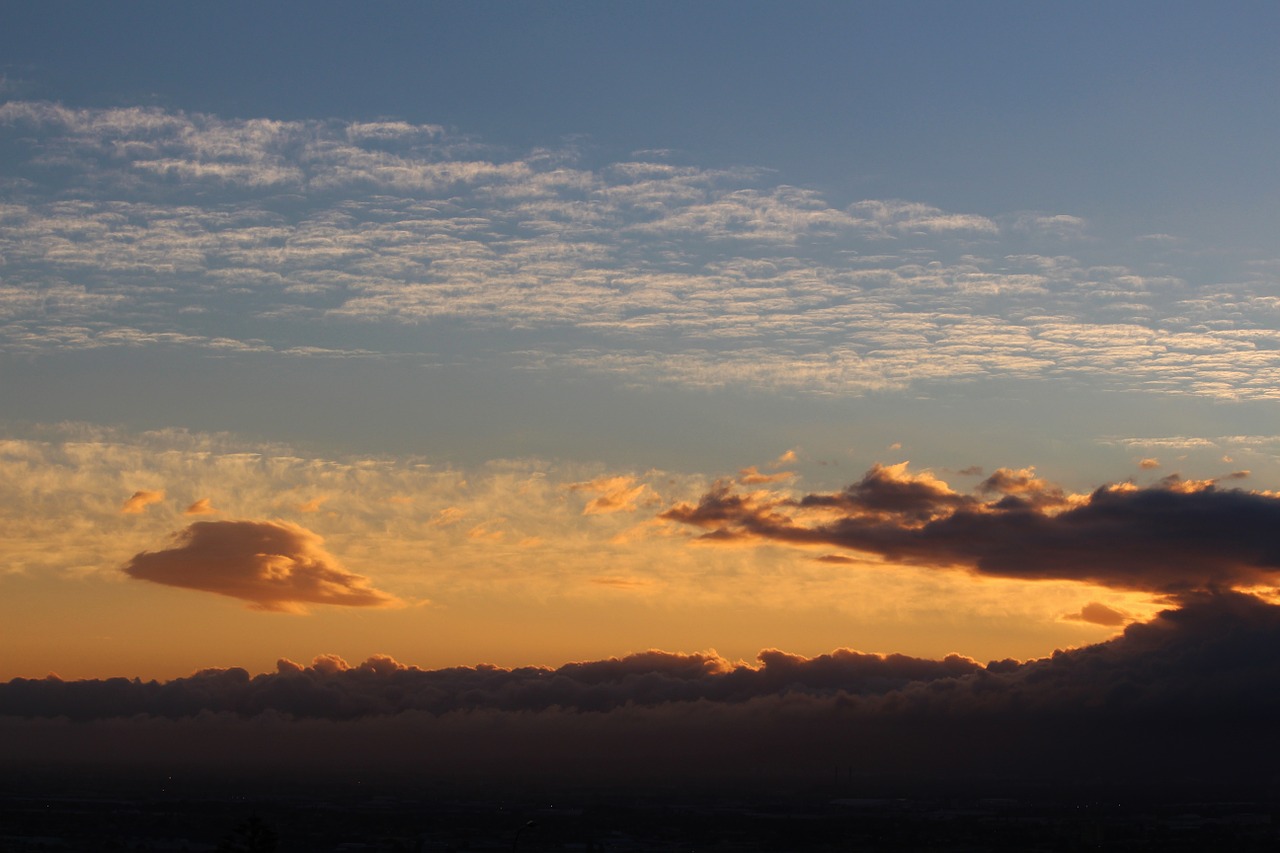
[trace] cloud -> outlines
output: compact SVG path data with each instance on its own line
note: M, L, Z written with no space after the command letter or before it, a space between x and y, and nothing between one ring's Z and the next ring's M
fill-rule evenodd
M850 208L854 215L861 218L869 225L886 236L891 233L928 232L949 232L953 231L997 234L999 229L995 222L985 217L976 215L948 213L930 205L896 200L869 200L856 203Z
M609 577L597 577L589 578L589 582L593 584L625 590L629 590L641 588L649 585L649 581L637 578L607 576Z
M1038 478L1035 474L1033 466L1022 469L999 468L977 486L977 491L985 495L1001 495L1040 508L1060 507L1068 503L1068 497L1060 487Z
M198 515L215 514L219 512L212 504L211 499L207 498L201 498L188 506L184 512L185 515Z
M122 569L131 578L229 596L247 602L254 610L304 612L309 604L363 607L383 607L399 603L396 598L369 586L367 578L346 571L322 546L324 540L307 529L284 521L237 521L195 522L174 536L174 547L162 551L138 553Z
M481 524L473 527L467 531L467 538L472 541L493 543L501 541L505 538L505 531L498 529L491 529L485 524Z
M1126 263L1091 264L1058 252L1083 223L1067 213L987 217L911 201L866 199L839 210L815 190L770 184L766 171L627 162L580 168L571 150L500 155L434 126L395 121L358 122L237 119L149 107L78 109L47 102L10 101L0 106L0 136L11 147L24 194L0 207L2 350L26 353L119 347L166 347L295 358L353 355L433 361L435 353L390 353L380 326L456 322L530 368L620 373L641 384L673 383L698 388L740 385L845 394L983 377L1085 379L1105 387L1231 399L1271 399L1280 383L1280 301L1234 281L1189 283ZM355 345L342 352L327 348L298 319L340 324ZM527 331L533 340L513 352L494 329ZM233 296L253 307L251 329L224 302ZM957 243L995 244L991 257L956 253ZM288 323L287 345L263 332ZM294 199L287 212L272 201L283 190Z
M1280 572L1280 549L1273 532L1280 527L1280 496L1218 487L1214 480L1184 481L1174 475L1147 489L1127 484L1102 486L1089 495L1067 495L1059 488L1035 478L1031 469L1000 469L977 488L978 494L960 494L929 473L912 474L902 465L875 466L858 482L838 493L791 496L772 492L738 493L726 482L719 483L695 504L678 503L660 514L660 519L701 528L703 542L775 541L798 545L837 546L898 562L938 568L962 568L980 574L1012 578L1078 580L1112 587L1172 594L1273 584Z
M438 527L445 527L453 525L457 523L466 516L466 512L456 507L449 506L439 511L432 519L430 525Z
M1110 627L1115 627L1126 624L1132 619L1127 613L1098 602L1089 602L1078 613L1068 614L1064 618L1070 621L1078 621Z
M644 483L637 483L635 477L623 475L600 477L590 481L569 484L566 488L576 492L583 492L596 495L586 504L582 515L593 515L636 511L638 501L648 496L652 497L650 487Z
M755 465L740 470L737 478L738 482L744 485L758 485L786 481L795 478L794 472L781 471L773 473L761 473Z
M1146 457L1138 461L1138 467L1144 470L1152 470L1160 467L1160 462L1158 458L1152 457Z
M301 503L297 505L297 511L305 513L315 513L319 512L322 506L329 500L329 496L319 496Z
M755 666L729 661L714 652L676 653L652 649L619 657L566 663L558 667L524 667L508 669L485 665L425 671L380 653L355 666L335 654L318 655L309 667L281 658L274 673L251 676L243 668L209 669L169 682L162 691L153 683L138 683L114 697L112 682L84 681L69 690L64 682L44 688L21 678L0 687L0 714L39 715L58 713L52 704L73 699L63 710L79 721L117 715L149 714L173 718L208 712L262 713L270 710L300 718L342 719L420 711L436 715L477 711L539 712L554 708L600 713L632 706L660 706L678 702L741 703L786 693L826 696L837 692L865 696L879 696L912 684L967 676L983 670L980 664L956 654L939 661L897 654L877 655L843 648L810 659L771 648L760 652ZM600 579L611 585L622 579Z
M161 490L155 491L139 490L127 499L122 506L121 510L122 514L143 514L150 505L162 502L165 498L165 492Z
M3 768L73 768L79 781L90 767L107 777L142 767L222 768L247 781L266 770L317 780L351 778L353 766L384 781L483 779L487 787L504 780L660 781L664 789L715 780L800 783L807 793L835 767L853 766L879 787L990 779L1019 788L1021 782L1136 784L1144 794L1171 780L1187 780L1216 791L1242 783L1264 792L1273 781L1280 663L1273 652L1280 640L1280 608L1238 593L1190 596L1183 607L1131 625L1112 640L1025 662L1006 660L981 664L956 655L937 660L840 650L810 658L766 648L752 665L731 662L712 652L678 653L654 650L551 668L476 666L425 671L380 654L353 665L337 655L319 655L308 666L281 658L273 672L254 675L241 668L209 669L173 681L16 679L0 684L0 732L7 745Z

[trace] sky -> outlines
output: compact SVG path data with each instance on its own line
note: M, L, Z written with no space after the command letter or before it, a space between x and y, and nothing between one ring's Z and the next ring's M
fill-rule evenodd
M712 675L766 671L786 654L806 662L896 654L918 661L1031 661L1065 650L1134 648L1125 626L1164 625L1180 607L1227 613L1203 595L1268 594L1280 558L1273 535L1280 512L1280 209L1275 4L1111 3L342 3L98 4L4 4L0 87L0 679L187 679L204 670L339 677L366 661L389 672L640 660L655 673L691 659Z

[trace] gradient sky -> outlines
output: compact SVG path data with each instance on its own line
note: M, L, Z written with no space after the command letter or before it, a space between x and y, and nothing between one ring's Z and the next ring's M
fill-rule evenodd
M272 670L277 659L386 654L418 666L558 664L657 649L750 661L765 647L813 657L840 647L932 657L1029 658L1102 640L1191 589L1265 587L1275 548L1261 541L1280 486L1280 223L1278 7L1272 3L793 3L309 4L5 4L0 44L0 677L178 677L210 665ZM1016 510L1046 537L1032 541L985 521Z

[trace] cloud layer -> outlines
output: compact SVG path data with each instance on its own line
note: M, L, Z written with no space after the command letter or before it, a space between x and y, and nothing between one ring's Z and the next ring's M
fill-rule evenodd
M382 779L472 779L505 782L660 780L663 784L821 782L837 767L882 784L941 779L1011 779L1059 784L1108 778L1114 783L1266 784L1271 778L1280 667L1272 650L1280 639L1280 609L1242 594L1199 596L1107 642L1028 662L935 661L841 651L811 659L765 651L756 667L734 665L714 656L653 652L550 669L481 667L423 671L378 655L353 668L334 656L322 656L306 667L282 659L274 673L253 676L241 669L208 670L166 683L119 679L72 682L18 679L0 685L0 727L10 745L0 763L7 767L91 768L108 774L167 765L230 772L247 782L259 773L336 780L370 772Z
M769 491L745 493L722 481L696 503L679 503L660 514L661 519L703 529L702 542L771 541L813 546L835 546L915 565L965 568L981 574L1012 578L1078 580L1112 587L1167 593L1271 585L1280 571L1280 548L1273 533L1280 525L1280 497L1273 494L1220 488L1212 481L1184 481L1173 474L1154 486L1108 485L1086 495L1070 495L1027 470L998 469L970 494L959 493L930 473L914 474L904 464L872 467L861 480L838 492L793 496Z
M350 355L451 361L462 354L391 349L386 331L462 323L485 348L531 368L622 373L634 381L698 386L743 385L848 393L982 377L1080 379L1110 387L1270 400L1280 385L1280 304L1263 265L1197 275L1198 258L1178 245L1135 241L1114 257L1076 216L1014 211L995 218L896 199L865 199L838 206L817 191L770 183L765 171L676 164L660 159L592 163L577 149L506 152L433 125L384 122L242 120L153 108L75 109L48 102L12 101L0 105L0 137L15 151L15 177L0 212L0 347L11 352L166 346L233 354L266 353L298 358ZM307 321L343 328L341 347Z
M284 521L197 521L174 536L175 548L136 554L124 567L124 572L133 578L167 585L216 593L240 599L259 610L300 612L311 604L369 607L386 606L397 603L396 598L369 586L368 579L344 570L335 558L322 548L323 539L305 528Z

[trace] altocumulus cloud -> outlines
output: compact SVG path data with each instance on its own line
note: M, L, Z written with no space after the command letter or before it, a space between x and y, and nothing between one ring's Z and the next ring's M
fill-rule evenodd
M255 610L304 612L308 604L374 607L397 605L397 598L373 588L365 577L347 571L324 549L321 537L303 527L280 521L197 521L175 535L174 547L159 551L138 553L125 564L123 571L132 578L226 595L247 602Z
M1269 493L1220 488L1214 481L1185 481L1172 476L1144 489L1129 484L1105 485L1086 495L1072 495L1035 477L1033 470L998 469L971 494L959 493L930 473L910 474L904 464L873 467L861 480L836 493L797 496L773 491L741 492L729 481L720 481L695 504L678 503L660 514L662 519L703 529L700 539L709 543L758 540L844 548L914 565L965 568L980 574L1013 578L1075 580L1120 588L1171 594L1273 585L1280 571L1280 546L1273 532L1280 527L1280 497Z

